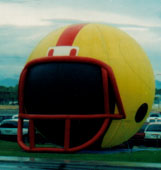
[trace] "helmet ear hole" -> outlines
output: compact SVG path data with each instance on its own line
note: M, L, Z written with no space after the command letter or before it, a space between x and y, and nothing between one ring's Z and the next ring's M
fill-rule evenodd
M142 121L146 115L148 110L148 105L149 104L145 103L141 105L137 111L135 117L135 121L138 123Z

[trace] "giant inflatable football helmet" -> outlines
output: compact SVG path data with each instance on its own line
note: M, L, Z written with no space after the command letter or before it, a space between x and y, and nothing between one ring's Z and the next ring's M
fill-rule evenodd
M29 57L20 77L19 86L19 112L18 135L18 142L21 147L28 151L39 151L70 152L77 151L86 147L101 148L106 148L118 145L127 140L138 131L143 124L152 106L154 95L154 79L151 65L146 55L140 46L129 36L125 33L119 30L109 26L98 24L79 24L61 28L52 32L40 42ZM37 147L35 141L35 131L39 131L47 140L53 143L53 147ZM24 143L23 138L23 119L29 119L29 146Z

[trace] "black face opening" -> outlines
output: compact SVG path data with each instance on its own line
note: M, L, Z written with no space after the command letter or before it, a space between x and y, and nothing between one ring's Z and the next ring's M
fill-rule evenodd
M88 114L86 115L95 114L101 114L105 113L104 106L104 94L102 82L102 77L101 68L98 66L93 64L83 63L49 62L51 63L40 63L33 66L28 69L27 75L25 80L24 93L24 106L27 114L38 114L47 115L51 114L59 115L63 114L74 115ZM75 146L83 143L88 140L97 133L101 126L104 120L100 119L89 119L87 120L72 120L71 123L70 147ZM65 126L64 124L65 120L34 120L35 127L49 140L55 144L62 145L64 144L64 130Z

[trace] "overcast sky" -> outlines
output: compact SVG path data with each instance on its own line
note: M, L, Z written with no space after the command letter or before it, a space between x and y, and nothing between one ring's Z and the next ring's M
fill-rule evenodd
M38 42L46 35L53 30L65 25L86 22L102 23L114 26L130 34L143 48L147 54L152 64L155 75L161 73L161 0L0 0L0 77L16 77L18 78L27 58ZM161 76L156 76L156 78L161 78Z

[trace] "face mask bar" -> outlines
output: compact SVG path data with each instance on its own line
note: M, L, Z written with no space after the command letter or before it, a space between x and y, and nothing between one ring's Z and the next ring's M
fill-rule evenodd
M108 65L98 60L90 58L84 57L74 56L56 56L52 57L48 56L46 57L33 60L26 65L23 70L20 77L19 84L19 110L18 133L18 138L17 136L18 143L23 150L34 152L73 152L81 150L91 145L97 141L105 132L106 131L108 126L111 119L125 119L125 113L119 92L115 78L114 74L111 67ZM59 115L47 115L33 114L35 113L30 114L26 113L24 105L24 92L25 82L28 71L28 69L32 67L37 64L49 63L50 62L66 62L75 63L73 62L91 64L99 66L101 69L102 78L102 82L104 94L104 107L105 113L103 114L94 114L86 115L88 114L76 115L65 115L67 114ZM39 119L45 120L52 119L56 119L65 120L64 141L64 147L62 148L48 147L36 147L35 142L35 131L34 120L41 120ZM83 144L74 147L70 147L70 134L71 120L81 120L85 119L102 119L104 120L102 125L98 132L89 140ZM118 113L112 114L110 112L109 102L108 85L108 79L111 82L113 89L116 101L116 105L118 109ZM23 142L23 120L28 118L29 122L29 146L27 145Z

